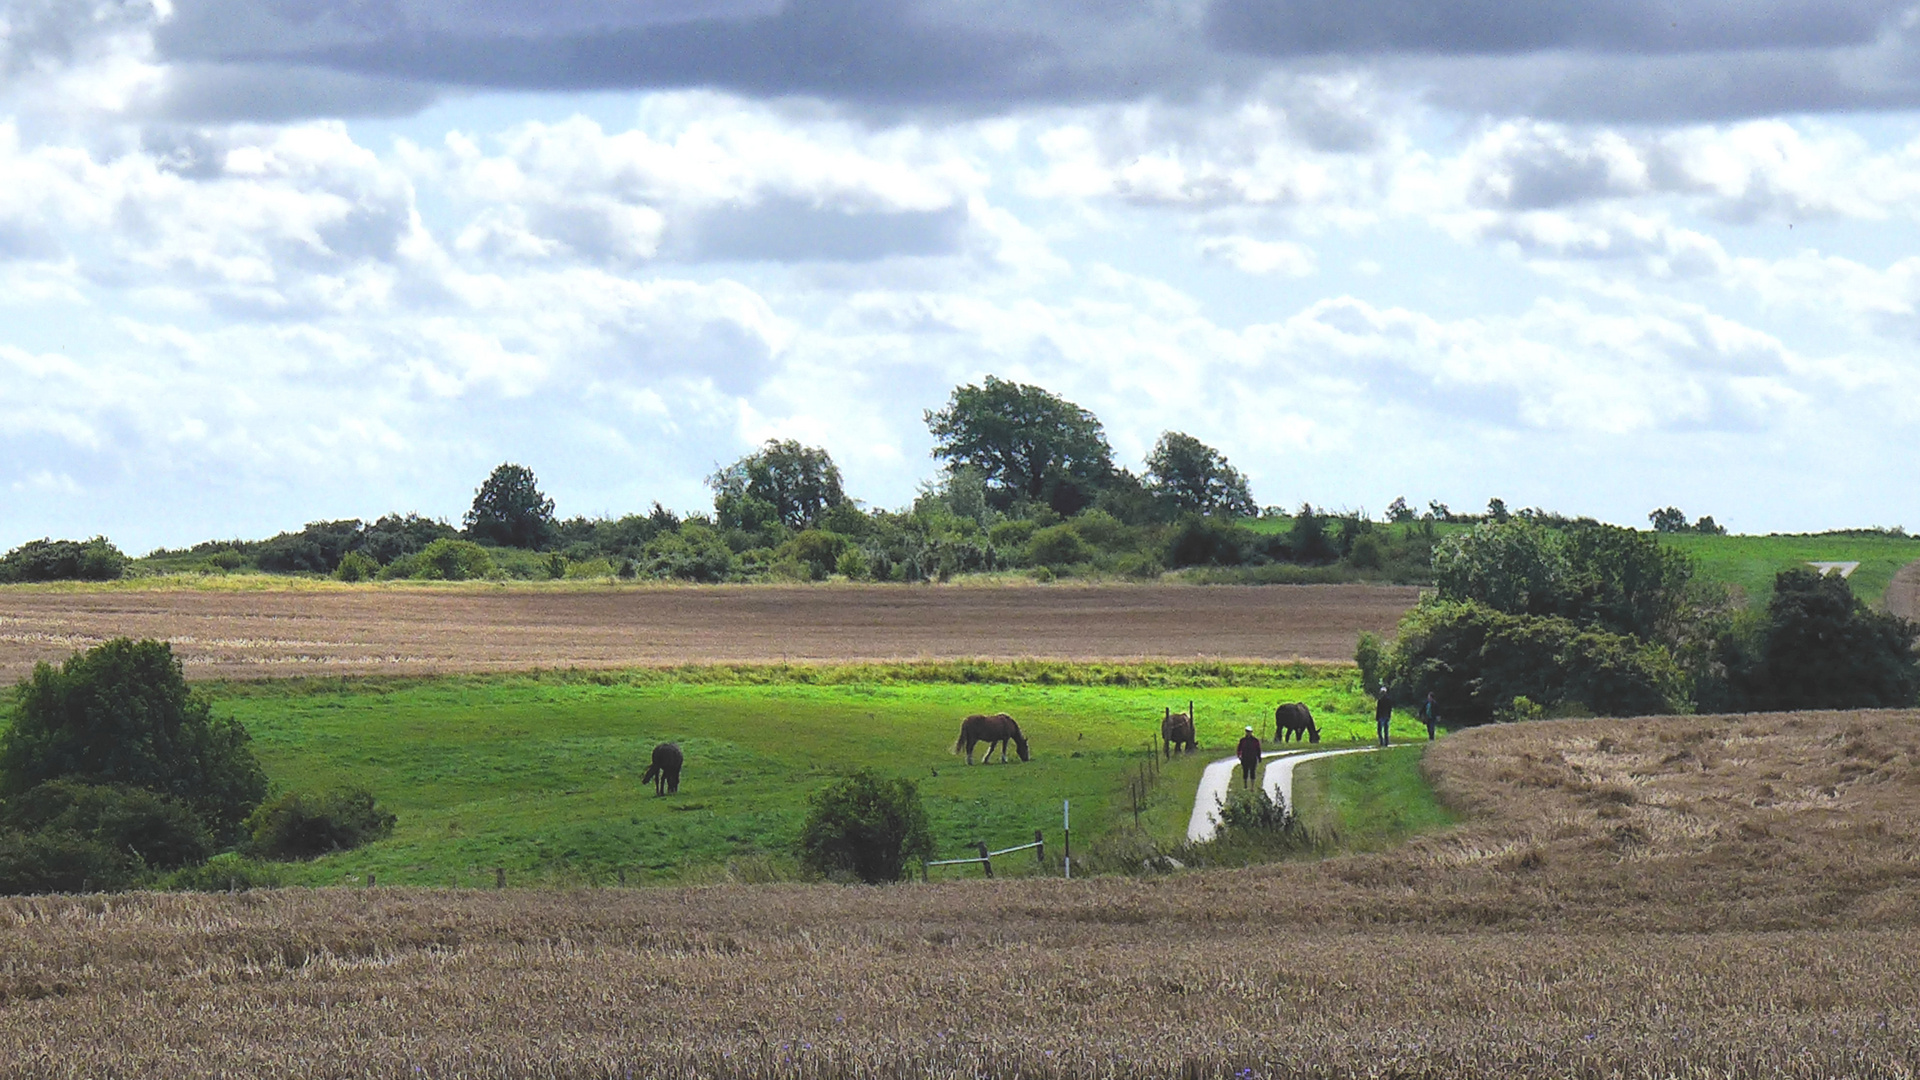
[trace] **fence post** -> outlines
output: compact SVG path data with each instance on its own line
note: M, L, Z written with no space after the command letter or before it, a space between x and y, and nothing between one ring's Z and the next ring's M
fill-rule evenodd
M1070 800L1063 800L1063 874L1066 879L1071 880L1070 814Z
M987 846L984 842L976 842L976 846L984 869L986 878L991 879L994 877L993 871Z
M505 872L503 867L495 867L496 888L504 889L506 886L506 879Z
M376 884L376 874L370 871L367 877L367 888L373 888Z
M627 885L624 867L617 868L617 876L619 885L624 888Z
M1034 834L1036 845L1036 854L1038 864L1043 872L1046 865L1043 832L1039 829L1035 829Z

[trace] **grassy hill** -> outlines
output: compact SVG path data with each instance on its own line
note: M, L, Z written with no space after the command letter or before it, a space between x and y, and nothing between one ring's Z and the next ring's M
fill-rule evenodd
M1815 562L1860 562L1849 579L1856 595L1870 605L1878 605L1892 576L1901 566L1920 558L1920 538L1853 533L1818 534L1751 536L1727 535L1663 534L1662 541L1694 558L1699 577L1736 587L1751 605L1763 605L1771 592L1774 576L1781 571Z

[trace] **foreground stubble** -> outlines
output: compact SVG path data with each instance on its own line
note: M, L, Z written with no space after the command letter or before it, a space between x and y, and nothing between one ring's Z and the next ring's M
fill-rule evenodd
M348 891L21 899L0 903L0 1069L21 1075L586 1076L1161 1076L1165 1075L1590 1076L1913 1076L1920 1067L1920 911L1916 907L1920 729L1910 713L1569 722L1469 732L1438 743L1428 759L1441 792L1470 816L1467 826L1378 855L1168 878L949 884L879 889L798 886L560 892Z

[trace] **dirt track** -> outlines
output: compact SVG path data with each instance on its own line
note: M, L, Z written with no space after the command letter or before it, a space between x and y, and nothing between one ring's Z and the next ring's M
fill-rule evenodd
M1901 567L1891 580L1884 595L1884 605L1889 612L1907 619L1920 620L1920 559Z
M1244 587L1114 586L1086 587L729 587L453 590L392 588L238 592L186 590L59 592L18 587L0 588L0 679L17 680L38 660L55 660L114 636L171 639L193 678L492 671L553 667L602 667L704 662L892 660L967 658L1349 660L1361 630L1387 633L1418 595L1414 588L1344 585Z

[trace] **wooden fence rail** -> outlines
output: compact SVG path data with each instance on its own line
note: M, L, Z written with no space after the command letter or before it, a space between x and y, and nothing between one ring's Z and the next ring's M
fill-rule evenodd
M988 850L984 842L976 842L977 856L954 859L927 861L923 863L923 881L927 880L929 868L937 866L972 864L982 865L986 878L993 879L992 858L1028 850L1035 850L1038 864L1044 869L1046 865L1044 837L1041 830L1035 829L1033 842L993 851Z

